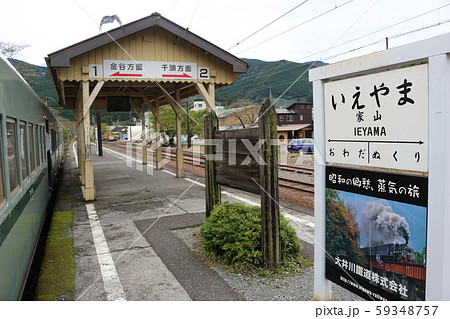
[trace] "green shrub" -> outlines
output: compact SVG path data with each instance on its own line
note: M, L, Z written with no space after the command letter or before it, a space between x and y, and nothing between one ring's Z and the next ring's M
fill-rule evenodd
M224 202L223 204L215 206L209 217L205 221L200 228L200 232L204 240L203 250L220 261L237 267L244 266L254 266L258 267L262 264L261 241L261 211L259 207L250 207L235 203ZM295 231L282 216L280 216L281 238L281 257L283 262L290 262L297 259L302 248L297 238Z

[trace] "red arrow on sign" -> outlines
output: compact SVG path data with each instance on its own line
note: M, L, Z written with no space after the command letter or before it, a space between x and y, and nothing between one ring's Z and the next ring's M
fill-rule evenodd
M162 77L170 77L174 78L172 77L179 78L192 78L191 76L185 73L181 74L180 76L180 74L176 75L168 74L163 74Z
M142 74L123 74L119 72L116 72L116 73L109 75L112 76L120 76L135 77L142 77Z

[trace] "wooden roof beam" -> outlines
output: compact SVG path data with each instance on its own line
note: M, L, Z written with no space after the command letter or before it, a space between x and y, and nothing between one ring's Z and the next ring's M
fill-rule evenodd
M207 105L208 107L208 111L214 110L215 112L215 91L214 84L210 83L209 82L208 89L202 84L204 83L198 83L198 81L195 85L199 94L200 94Z

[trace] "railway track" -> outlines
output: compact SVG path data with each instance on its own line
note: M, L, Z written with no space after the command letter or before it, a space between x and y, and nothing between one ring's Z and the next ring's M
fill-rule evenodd
M289 179L287 178L279 177L279 186L301 191L312 194L314 194L314 185L313 183L309 183L296 180Z
M314 194L314 183L302 181L299 179L303 176L312 177L314 173L314 170L310 168L279 164L279 172L286 172L295 173L293 174L299 178L288 178L279 176L279 186L282 188L286 188L291 190L300 191L309 194ZM203 154L191 152L192 151L183 151L183 163L185 164L204 168L205 164L205 160ZM162 157L167 160L174 161L176 158L176 150L172 149L162 148ZM140 147L133 147L132 153L141 153L142 151ZM114 147L122 150L125 149L125 145L114 145ZM153 150L149 150L149 156L155 156L155 152ZM112 145L106 145L110 147Z

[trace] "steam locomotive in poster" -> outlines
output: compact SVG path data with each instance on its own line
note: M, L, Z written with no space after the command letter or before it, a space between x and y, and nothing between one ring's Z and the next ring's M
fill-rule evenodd
M403 244L387 244L369 247L361 248L362 252L371 260L375 260L380 263L384 262L414 264L414 255L411 249L406 242Z

